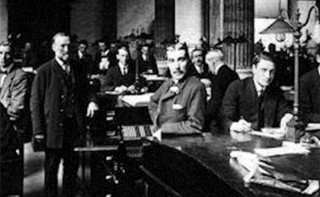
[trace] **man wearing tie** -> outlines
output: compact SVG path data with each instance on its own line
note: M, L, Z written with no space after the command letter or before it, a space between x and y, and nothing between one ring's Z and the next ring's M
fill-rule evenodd
M220 110L222 117L222 125L225 130L233 131L246 132L252 130L259 130L264 127L280 127L284 129L287 123L293 116L280 88L273 83L272 84L275 74L276 66L270 54L265 52L262 52L253 59L253 63L252 70L253 76L242 80L237 80L230 84L224 96Z
M4 107L12 125L17 139L15 139L19 145L19 149L17 152L17 154L21 159L18 164L14 165L19 165L18 172L20 176L16 181L15 188L16 186L16 191L22 193L23 177L23 139L24 135L27 131L29 122L27 118L29 113L28 109L28 100L27 96L29 91L28 84L28 79L27 74L18 67L13 61L13 50L9 42L2 42L0 45L0 101L3 106Z
M135 72L134 68L131 63L129 56L129 52L127 47L126 46L123 46L119 47L118 52L116 56L118 61L118 65L109 69L106 76L103 77L101 81L101 90L102 92L109 91L115 91L121 94L121 93L130 92L134 90L135 89L134 85L135 79Z
M34 139L38 141L43 141L45 146L45 192L44 196L58 196L57 189L57 178L59 165L62 159L64 160L63 165L63 196L74 196L76 191L76 180L78 168L78 154L72 150L79 143L81 136L84 132L85 127L84 122L85 115L92 117L97 109L96 100L93 94L88 94L89 90L87 89L88 85L85 73L80 64L71 60L69 57L70 37L63 33L58 33L53 36L52 48L55 54L55 58L47 62L39 68L33 82L31 97L31 112L32 118Z

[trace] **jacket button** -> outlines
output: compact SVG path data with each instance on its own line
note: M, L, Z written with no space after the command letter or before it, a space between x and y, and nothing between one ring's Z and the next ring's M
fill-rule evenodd
M61 98L64 99L66 97L63 95L61 95Z
M63 123L59 123L59 126L63 126Z
M64 109L60 109L60 112L64 112Z

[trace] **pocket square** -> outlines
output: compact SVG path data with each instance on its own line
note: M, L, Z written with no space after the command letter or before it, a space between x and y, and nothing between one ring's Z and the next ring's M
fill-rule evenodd
M182 105L178 104L173 104L173 109L176 110L180 110L184 108Z

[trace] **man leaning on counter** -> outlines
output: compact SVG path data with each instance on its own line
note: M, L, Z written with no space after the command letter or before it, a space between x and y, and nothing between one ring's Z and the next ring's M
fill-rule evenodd
M280 127L284 132L287 123L291 120L293 116L280 88L273 82L276 70L276 66L270 54L266 52L261 52L260 54L254 57L252 69L253 76L242 80L237 80L230 84L224 96L220 110L222 117L222 124L225 130L244 132L255 130L261 130L261 128L270 127Z
M167 63L172 77L163 83L151 98L149 109L149 113L158 133L183 134L189 134L200 133L202 132L205 120L205 115L206 95L205 88L202 84L196 77L187 75L187 72L189 59L187 47L180 44L178 44L167 47Z

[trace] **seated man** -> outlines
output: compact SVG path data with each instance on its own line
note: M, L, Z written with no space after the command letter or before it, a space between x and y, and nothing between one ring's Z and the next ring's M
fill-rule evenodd
M220 108L223 97L228 87L231 83L239 78L236 72L229 68L224 61L224 55L221 49L212 49L205 55L205 60L208 65L211 72L211 80L212 86L211 84L212 89L211 96L210 100L208 102L206 119L207 117L207 125L211 132L215 133L220 131L220 127L218 119L219 108Z
M150 48L151 47L147 44L143 44L145 45L142 45L140 50L141 52L141 53L136 61L138 61L139 67L139 73L146 74L154 74L158 75L158 70L156 60L152 53L151 55Z
M252 130L259 130L264 127L278 127L285 128L287 122L293 117L281 90L279 87L272 83L275 75L276 66L269 53L262 52L253 59L253 64L252 68L253 76L242 80L237 80L230 84L224 96L220 110L222 117L222 124L225 130L244 132Z
M101 90L102 92L109 91L116 91L120 93L123 93L132 91L136 88L134 87L135 79L135 70L130 61L128 48L124 46L123 46L118 49L117 57L118 61L118 65L113 67L109 68L107 75L103 76L101 80Z
M197 48L192 51L191 56L192 64L189 70L190 75L194 76L200 79L209 79L210 77L208 66L204 61L204 55L205 55L202 49Z
M300 84L300 92L299 96L300 106L300 111L305 122L306 123L313 122L320 123L320 47L317 47L316 54L316 60L319 65L318 66L301 77Z
M196 77L187 75L188 55L187 48L179 45L175 45L167 49L167 63L172 77L163 83L151 98L149 109L151 118L158 132L176 134L188 134L201 133L203 129L205 116L206 95L204 86L202 84Z

